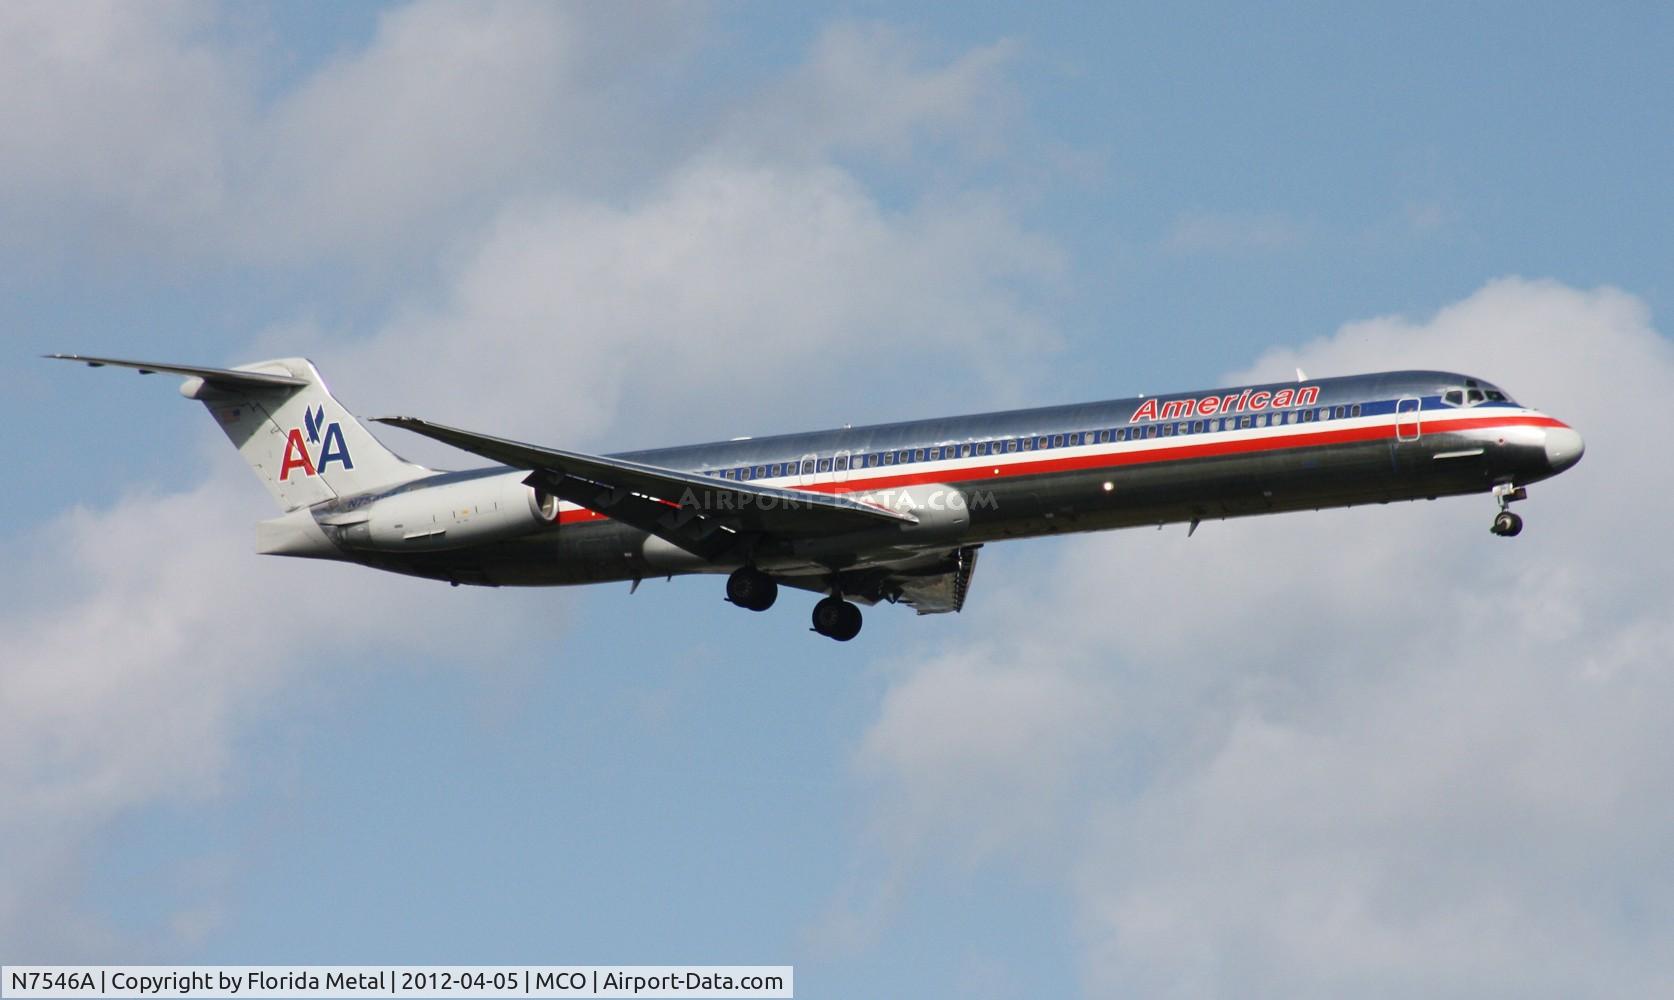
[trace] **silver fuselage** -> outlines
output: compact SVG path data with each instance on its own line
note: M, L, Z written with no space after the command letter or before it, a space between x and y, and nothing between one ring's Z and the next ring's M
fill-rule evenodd
M1548 478L1580 458L1581 438L1559 420L1517 404L1482 379L1447 372L1408 371L979 414L621 453L610 457L727 480L853 496L890 507L906 500L922 518L911 530L890 525L848 535L793 542L766 542L751 553L754 565L789 580L806 577L812 590L834 576L995 540L1478 493ZM734 569L740 560L703 560L643 531L566 502L554 524L537 532L481 545L405 553L345 551L339 557L389 570L473 585L566 585ZM524 478L526 470L500 468L432 475L397 487L398 492L497 476ZM323 517L342 504L327 504L315 513Z

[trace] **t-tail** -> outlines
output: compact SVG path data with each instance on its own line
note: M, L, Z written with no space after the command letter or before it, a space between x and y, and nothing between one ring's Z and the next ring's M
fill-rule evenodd
M413 480L431 472L392 453L331 395L312 362L301 358L276 359L225 369L59 354L50 357L98 366L128 367L144 373L169 373L186 377L180 393L202 403L284 511L297 511L329 500Z

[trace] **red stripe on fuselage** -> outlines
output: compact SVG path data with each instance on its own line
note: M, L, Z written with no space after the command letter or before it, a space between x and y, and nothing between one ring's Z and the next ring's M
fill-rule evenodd
M1002 455L972 456L965 467L878 476L797 487L777 487L817 493L863 493L927 484L960 484L1010 478L1135 465L1380 440L1397 436L1395 422L1368 426L1292 433L1272 433L1230 440L1136 448L1134 441L1114 442L1119 448L1092 454L1033 460L1017 460L1024 452L1007 452ZM1530 415L1511 417L1435 418L1421 421L1423 435L1507 427L1568 427L1560 421L1546 416ZM605 515L584 508L562 512L560 524L607 519ZM1200 435L1180 435L1172 439L1178 441ZM887 467L869 467L868 474ZM998 465L982 458L1002 460Z

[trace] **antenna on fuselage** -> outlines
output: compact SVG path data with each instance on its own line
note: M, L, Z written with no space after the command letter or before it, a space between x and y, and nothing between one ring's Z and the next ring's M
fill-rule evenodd
M1298 383L1307 381L1307 376L1301 367L1295 368Z

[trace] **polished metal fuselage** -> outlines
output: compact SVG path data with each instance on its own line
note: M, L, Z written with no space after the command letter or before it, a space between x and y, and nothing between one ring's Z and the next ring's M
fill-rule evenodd
M989 541L1487 492L1503 484L1526 485L1567 468L1550 442L1556 432L1579 438L1560 422L1503 398L1450 406L1446 394L1469 386L1499 392L1482 380L1449 372L1411 371L1252 386L849 428L625 453L613 456L659 467L823 492L851 494L891 507L905 501L923 516L918 527L889 526L841 537L784 541L768 539L751 554L756 565L787 578L839 575ZM738 561L707 562L622 523L567 505L558 524L537 533L471 548L399 555L361 554L353 558L381 568L464 583L503 585L574 584L733 569ZM446 474L409 484L410 489L455 478L524 472L504 469Z

